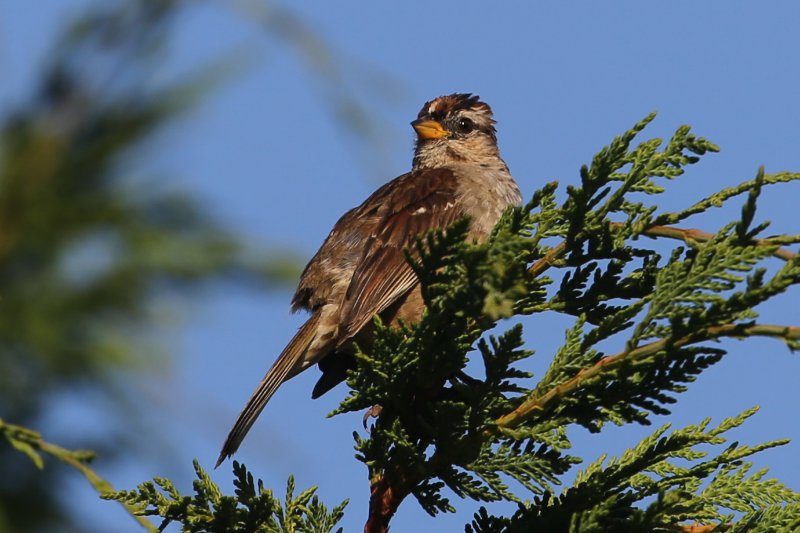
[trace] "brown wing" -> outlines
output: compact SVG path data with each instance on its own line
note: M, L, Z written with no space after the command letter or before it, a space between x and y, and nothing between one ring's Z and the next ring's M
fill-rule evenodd
M377 314L384 310L416 285L417 279L405 256L404 249L414 250L415 239L433 229L442 229L465 215L456 200L457 188L457 179L451 170L444 169L427 169L413 172L400 178L380 198L376 193L370 200L381 202L384 215L368 239L347 291L340 317L340 345L350 339Z
M320 248L305 267L292 302L293 311L303 308L311 310L342 297L364 252L366 242L385 215L386 205L384 200L395 183L403 181L409 177L411 173L400 176L382 186L360 205L348 211L338 220ZM339 283L344 284L344 289L340 289Z

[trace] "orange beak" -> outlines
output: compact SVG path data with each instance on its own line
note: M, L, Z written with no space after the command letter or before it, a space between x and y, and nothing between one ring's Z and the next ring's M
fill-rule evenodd
M426 120L418 119L410 123L417 133L419 139L425 140L442 138L451 135L438 121L432 120Z

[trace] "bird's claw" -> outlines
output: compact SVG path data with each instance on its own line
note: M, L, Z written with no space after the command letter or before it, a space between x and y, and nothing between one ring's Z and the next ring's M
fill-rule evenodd
M367 429L368 420L371 418L375 418L379 417L383 409L381 405L376 404L369 408L365 413L363 417L363 423L364 429Z

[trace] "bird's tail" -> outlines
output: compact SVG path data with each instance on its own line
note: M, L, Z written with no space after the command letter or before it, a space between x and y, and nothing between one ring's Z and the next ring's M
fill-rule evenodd
M235 453L249 430L271 397L286 379L302 358L315 336L319 319L319 314L315 314L303 325L284 349L252 394L227 437L215 466L215 469L228 457Z

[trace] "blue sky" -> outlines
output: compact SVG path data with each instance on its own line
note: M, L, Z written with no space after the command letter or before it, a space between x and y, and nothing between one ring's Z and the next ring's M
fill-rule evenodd
M391 3L311 2L291 8L323 41L339 69L331 73L370 113L371 130L346 131L330 107L335 86L304 68L296 48L258 26L242 12L208 1L186 12L158 74L167 80L220 54L233 52L246 58L247 68L151 145L149 168L176 179L162 185L190 189L222 219L257 245L293 248L310 258L336 219L380 184L410 168L413 135L408 123L427 99L454 91L479 93L495 110L502 153L527 198L545 181L576 182L578 168L613 137L653 110L660 115L644 136L667 136L681 123L722 146L672 186L660 204L666 209L678 209L713 191L752 178L762 163L769 172L800 169L800 63L796 32L800 4L789 0L770 2L507 2L494 9L486 2ZM152 427L165 428L163 445L180 459L169 466L132 454L120 465L97 468L119 488L128 488L157 474L172 477L188 492L192 457L210 469L229 428L252 389L304 317L289 314L290 288L266 295L221 287L194 299L186 321L164 340L175 361L158 378L134 376L149 393L141 415ZM345 393L343 386L314 402L309 397L317 372L313 370L285 385L270 403L236 457L281 494L288 474L296 474L298 487L318 484L320 497L331 505L350 497L344 531L362 529L368 493L366 469L353 458L351 431L360 429L359 415L325 419ZM800 491L800 425L792 418L800 399L796 384L800 362L777 341L724 341L730 354L681 396L672 416L653 420L682 426L712 415L716 421L758 404L763 410L734 436L747 444L787 436L794 443L756 458L758 466L771 466L771 473ZM60 21L87 1L5 2L0 23L0 62L5 72L0 105L23 99ZM774 223L767 233L797 233L800 184L778 186L764 194L759 214ZM531 369L541 372L561 340L567 321L541 316L526 322L526 338L537 353ZM103 529L138 530L113 504L101 502L77 475L70 487L82 510ZM616 454L653 428L610 428L594 439L574 431L576 453L591 462L600 449ZM761 319L767 323L800 324L797 289L764 308ZM393 531L433 530L434 524L412 499L405 501L393 523ZM461 530L477 506L453 498L459 513L436 521L436 530ZM739 203L692 223L712 231L737 215ZM212 475L229 493L231 474L227 464ZM86 416L78 405L65 418Z

